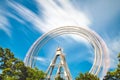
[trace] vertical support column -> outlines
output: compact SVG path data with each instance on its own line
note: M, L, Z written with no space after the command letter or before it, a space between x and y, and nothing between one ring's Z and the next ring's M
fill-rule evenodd
M51 78L52 74L53 71L56 66L57 68L58 66L57 72L55 76L60 76L62 73L61 69L62 67L64 71L63 75L64 73L65 80L72 80L72 78L68 67L66 62L64 54L62 52L61 48L58 48L56 52L55 56L51 62L50 67L49 65L48 69L46 73L47 73L46 79L47 77L47 80ZM58 57L60 57L60 61L58 65L57 67L56 63Z

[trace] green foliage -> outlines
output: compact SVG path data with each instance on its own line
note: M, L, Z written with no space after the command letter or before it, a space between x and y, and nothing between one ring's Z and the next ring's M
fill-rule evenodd
M56 80L65 80L59 76L54 79Z
M3 69L11 67L13 62L17 59L15 58L14 57L14 56L12 52L8 49L4 49L0 48L0 69Z
M100 80L97 76L93 75L94 74L86 73L84 74L80 73L78 77L77 76L75 80Z
M34 68L26 67L22 61L14 57L14 55L10 50L6 48L7 49L4 49L0 47L0 69L2 72L0 75L0 80L43 80L45 79L45 75L46 75L43 71L39 70L36 68ZM103 80L120 80L120 54L119 52L118 58L119 62L116 69L113 71L107 73ZM84 74L80 73L78 77L77 76L75 80L100 80L97 76L93 75L94 74L86 73ZM59 76L56 78L54 79L56 80L65 80Z
M26 80L35 80L44 79L45 77L45 75L43 71L40 71L36 68L33 69L29 67L27 67L28 78L27 76Z
M39 70L36 68L34 68L26 67L22 61L14 57L14 54L8 49L6 49L0 48L0 68L2 71L2 73L0 75L0 80L38 80L46 78L45 77L45 73L44 72Z
M118 58L119 62L117 67L114 71L108 72L106 76L105 76L103 80L120 80L120 54L119 52Z

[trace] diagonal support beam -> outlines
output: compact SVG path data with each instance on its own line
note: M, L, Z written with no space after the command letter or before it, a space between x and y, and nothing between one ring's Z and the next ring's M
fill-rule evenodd
M47 73L46 79L47 78L49 80L52 76L53 71L56 66L57 68L58 68L56 73L55 77L60 76L62 73L61 68L63 68L63 72L65 80L72 80L72 78L68 67L66 62L64 54L62 52L61 48L58 48L54 57L52 61L51 62L50 66L48 68L46 73ZM60 61L58 65L58 66L55 64L58 62L56 62L58 58L59 57L60 57Z

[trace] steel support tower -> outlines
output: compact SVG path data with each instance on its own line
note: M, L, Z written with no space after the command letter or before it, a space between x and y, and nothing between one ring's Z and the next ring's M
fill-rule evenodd
M47 80L52 80L55 79L55 78L60 76L61 77L62 76L65 80L72 80L71 74L71 75L68 67L66 62L64 54L62 52L61 48L57 48L57 50L56 53L48 68L46 73L47 73L47 75L46 78ZM55 75L54 78L52 78L53 77L52 75L54 70L54 68L57 68L57 70ZM57 59L59 58L59 62L57 62ZM52 79L51 78L52 78Z

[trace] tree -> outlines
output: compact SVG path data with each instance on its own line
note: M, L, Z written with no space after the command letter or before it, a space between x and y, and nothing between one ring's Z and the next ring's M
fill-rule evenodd
M20 60L14 57L14 54L8 49L4 49L0 47L0 68L2 71L2 73L0 75L0 80L38 80L46 78L45 77L45 73L43 71L36 69L38 68L34 68L26 67L23 62L23 61Z
M59 76L54 79L56 80L65 80L61 77Z
M119 52L118 58L119 62L116 69L114 71L108 72L107 73L107 74L104 78L103 80L120 80L120 54Z
M75 80L100 80L97 76L93 75L94 74L86 73L84 74L80 73L78 77L77 76Z
M27 67L27 71L28 75L27 73L28 78L27 76L26 80L38 80L46 78L45 77L45 73L44 72L39 70L36 68L32 69L34 68Z
M12 61L13 63L16 59L15 57L14 59L14 54L8 49L6 49L8 48L4 49L0 47L0 69L4 69L12 66Z

